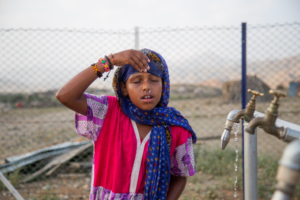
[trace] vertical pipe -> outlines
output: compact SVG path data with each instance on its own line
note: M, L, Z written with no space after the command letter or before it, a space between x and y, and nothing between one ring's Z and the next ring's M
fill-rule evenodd
M138 50L139 48L139 27L135 27L135 49Z
M242 60L241 67L241 81L242 89L241 93L242 105L242 110L245 109L246 105L247 97L247 87L246 64L246 23L242 23L242 48L241 46L242 52L242 57L241 62ZM242 128L242 161L243 179L243 199L245 200L245 172L244 157L245 159L244 152L244 129ZM244 122L242 119L242 127L245 127L244 126Z
M244 130L245 135L245 144L244 149L245 147L244 158L244 186L245 186L244 190L245 194L244 193L245 200L257 200L257 171L257 129L256 127L254 134L250 134ZM248 125L248 122L245 122L245 124L244 129L246 129Z

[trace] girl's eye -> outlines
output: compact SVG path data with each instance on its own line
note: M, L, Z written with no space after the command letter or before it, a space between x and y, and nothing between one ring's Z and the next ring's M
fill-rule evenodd
M153 78L152 82L158 82L160 80L154 79Z
M137 84L141 82L142 81L134 81L133 83Z

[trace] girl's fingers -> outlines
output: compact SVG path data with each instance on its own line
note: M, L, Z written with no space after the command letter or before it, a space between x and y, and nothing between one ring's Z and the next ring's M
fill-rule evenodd
M145 68L148 68L149 67L148 64L150 61L150 59L144 54L140 51L137 51L138 54L136 55L144 65Z
M145 71L145 72L149 69L150 69L148 64L150 61L150 59L144 54L140 51L139 51L131 49L129 50L127 50L119 52L114 54L114 64L118 66L121 66L126 64L130 64L134 67L139 71Z
M131 65L138 70L138 71L143 72L144 69L139 66L131 57L129 60L129 64Z
M132 56L133 61L137 64L142 71L146 72L148 68L148 64L145 65L142 61L143 59L142 60L138 57L134 56Z
M146 55L142 54L139 58L143 65L148 71L150 68L148 64L149 61L150 63L150 60Z

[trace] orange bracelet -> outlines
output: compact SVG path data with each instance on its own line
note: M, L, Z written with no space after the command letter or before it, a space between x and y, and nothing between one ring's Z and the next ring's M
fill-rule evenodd
M112 63L114 66L114 57L112 53L111 54L112 58L111 61L112 59Z
M98 68L95 63L90 66L93 68L93 69L96 75L100 78L102 77L102 74Z

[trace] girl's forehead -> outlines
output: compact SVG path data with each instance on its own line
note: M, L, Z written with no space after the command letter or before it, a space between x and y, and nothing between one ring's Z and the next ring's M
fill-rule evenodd
M135 73L131 75L130 76L128 79L137 78L137 77L144 78L151 77L162 78L160 77L147 72L137 72L139 73Z

